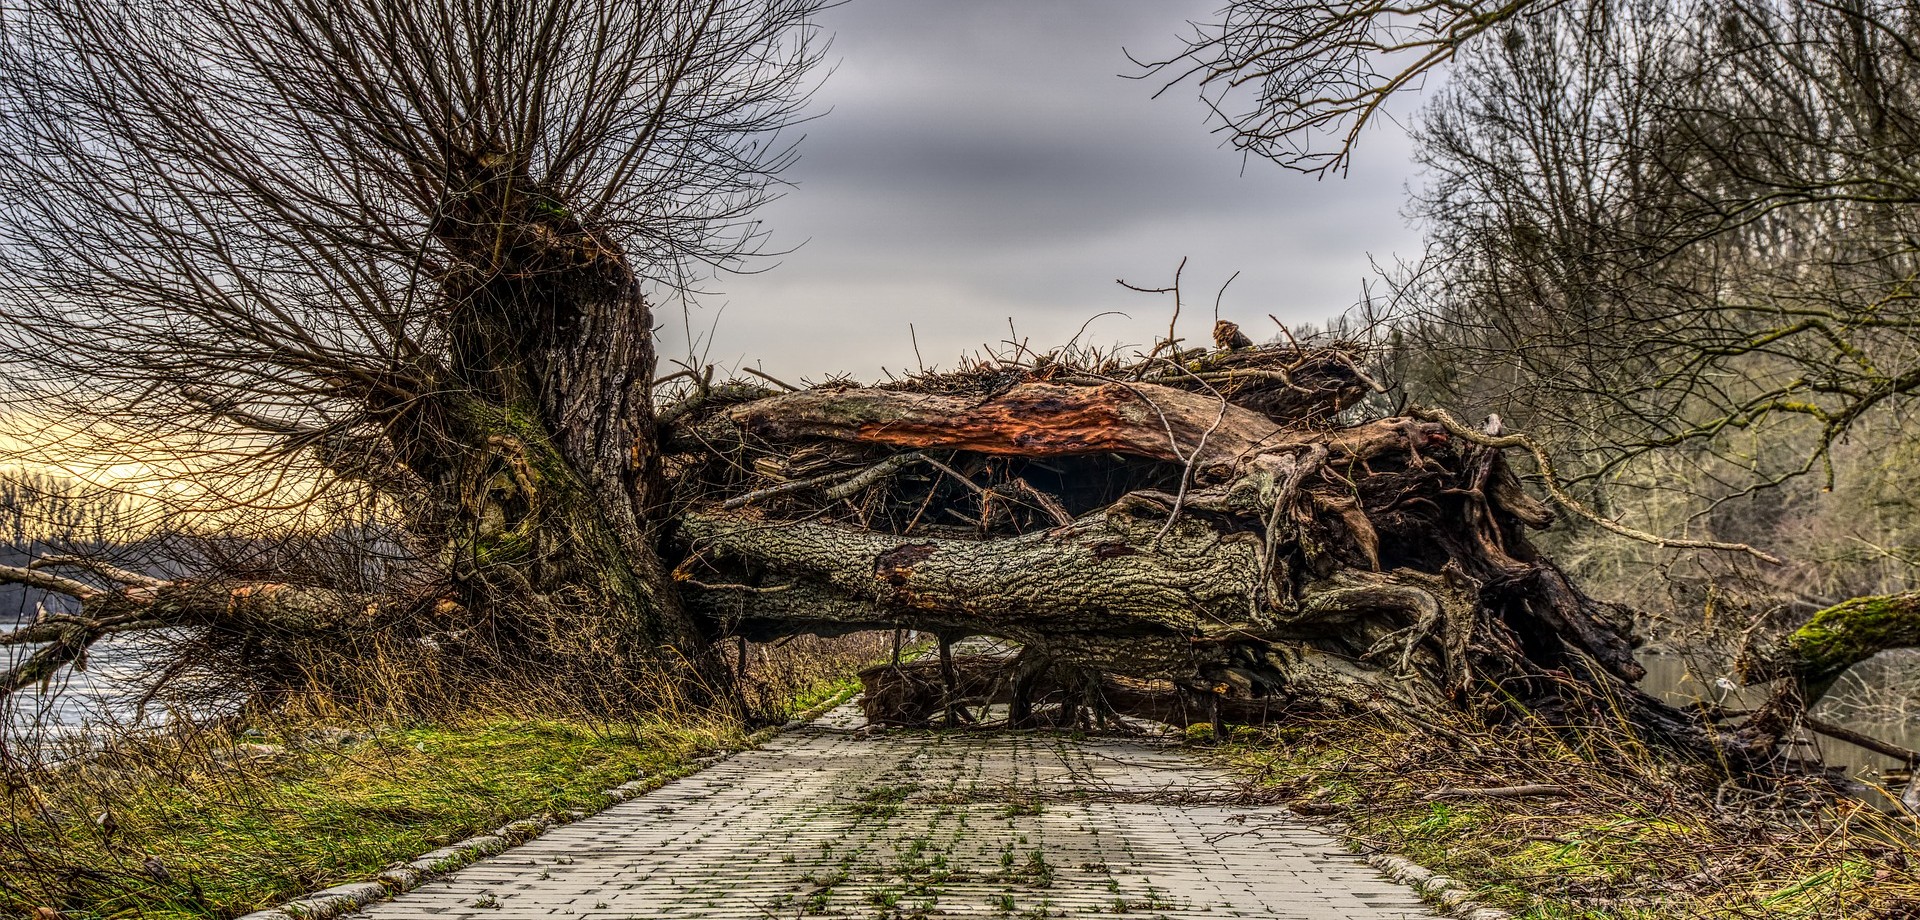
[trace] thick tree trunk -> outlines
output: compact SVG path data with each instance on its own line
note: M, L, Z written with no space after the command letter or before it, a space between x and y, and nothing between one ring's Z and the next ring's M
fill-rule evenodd
M1628 616L1583 596L1523 535L1552 516L1520 486L1495 449L1479 447L1438 423L1395 417L1344 427L1330 425L1327 407L1345 404L1359 372L1340 378L1335 394L1313 400L1288 368L1343 365L1311 350L1259 349L1167 360L1089 378L1049 365L947 376L882 388L825 388L750 400L684 420L696 434L675 443L712 445L725 456L705 461L693 450L681 465L705 481L706 504L680 519L687 554L677 571L695 609L751 634L898 624L1011 638L1060 668L1195 688L1233 713L1278 704L1412 713L1440 705L1497 705L1569 722L1616 711L1679 746L1704 752L1709 737L1696 722L1639 692ZM1229 357L1239 384L1228 391L1203 378ZM1111 695L1160 712L1168 705L1151 694L1116 690Z
M88 644L115 631L169 624L222 631L258 659L262 671L325 672L328 640L288 644L283 637L333 634L334 657L349 657L369 634L436 645L457 636L458 649L433 666L560 688L593 705L622 709L673 695L726 698L729 677L672 583L660 556L663 493L650 389L653 369L652 318L634 270L607 236L572 216L566 202L528 178L527 164L478 150L465 169L438 179L452 186L432 231L452 260L431 270L440 292L422 292L445 346L445 356L417 355L392 387L342 380L341 392L359 397L378 435L361 444L316 437L291 425L228 413L240 425L316 444L322 463L386 492L405 516L409 547L440 581L378 604L384 611L457 610L459 616L313 616L329 602L351 612L367 603L325 584L257 590L246 603L225 572L163 585L127 584L115 589L73 579L57 588L84 600L85 617L35 626L18 641L53 641L31 667L9 676L7 690L44 677L60 664L80 661Z
M651 313L625 257L606 237L580 222L512 163L491 164L481 157L438 230L448 247L469 257L445 282L453 360L445 373L447 383L424 412L409 408L393 413L392 438L403 459L428 486L415 530L435 537L461 603L495 621L497 634L543 665L560 667L587 684L602 676L633 688L669 686L666 674L694 674L713 687L724 686L724 671L667 578L658 553L661 484L650 390L654 362Z

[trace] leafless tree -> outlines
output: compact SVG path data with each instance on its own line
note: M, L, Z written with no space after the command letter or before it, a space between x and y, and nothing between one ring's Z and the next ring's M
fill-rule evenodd
M1394 94L1423 85L1425 77L1446 65L1464 47L1501 24L1535 11L1563 6L1567 0L1496 0L1492 2L1395 3L1388 0L1343 0L1329 4L1307 0L1229 0L1216 21L1190 23L1192 31L1178 55L1141 61L1146 77L1163 80L1162 92L1192 83L1236 148L1311 174L1343 173L1365 126L1381 113Z
M1230 2L1220 21L1198 26L1180 56L1147 65L1170 86L1197 85L1237 147L1311 173L1341 170L1366 124L1392 97L1446 69L1415 130L1428 181L1414 206L1429 224L1432 248L1395 293L1403 309L1398 341L1427 397L1493 411L1555 442L1591 498L1618 498L1621 485L1690 496L1695 528L1759 514L1744 496L1819 472L1833 485L1833 450L1845 439L1896 430L1920 387L1920 312L1913 294L1920 186L1910 168L1920 150L1920 108L1911 90L1920 71L1920 19L1909 6L1872 0L1743 0L1730 4L1563 0L1425 5ZM1858 649L1911 643L1920 630L1898 615L1854 636ZM1868 627L1841 624L1852 608L1836 607L1823 635ZM1910 610L1912 597L1875 609Z
M1724 5L1612 4L1602 33L1575 10L1555 11L1513 25L1462 57L1451 86L1429 108L1419 135L1432 182L1418 206L1433 228L1435 247L1409 295L1411 351L1426 353L1429 392L1502 412L1556 439L1596 495L1685 495L1687 501L1638 501L1694 513L1670 522L1744 540L1781 534L1783 498L1756 504L1748 497L1816 472L1821 486L1835 486L1834 450L1846 439L1895 437L1920 385L1920 309L1913 297L1916 185L1909 169L1920 135L1914 132L1915 19L1892 5L1785 3ZM1920 632L1899 616L1855 636L1861 649L1910 644ZM1775 579L1777 597L1798 604L1808 578ZM1866 589L1895 592L1911 584L1911 571ZM1863 473L1879 465L1853 459Z
M102 0L24 0L0 13L0 301L0 344L14 408L119 437L127 450L171 450L234 468L245 484L295 469L335 490L351 483L395 511L415 559L443 575L445 593L369 611L362 624L483 633L493 647L533 661L580 658L580 674L620 675L647 662L701 660L703 639L666 584L656 548L652 316L645 293L736 264L762 242L753 215L795 153L783 131L798 120L821 43L811 23L817 0L187 0L132 5ZM120 625L154 617L157 587L94 572L80 582L96 612ZM237 609L231 585L191 584L161 618L216 623ZM95 615L62 624L52 648L81 648L105 628ZM48 569L5 574L51 584Z
M1755 0L1728 5L1607 0L1436 5L1260 3L1230 3L1219 22L1198 26L1183 55L1150 65L1175 82L1197 81L1239 146L1291 166L1324 172L1344 165L1361 127L1390 97L1444 66L1449 79L1424 112L1416 132L1430 181L1415 206L1432 228L1433 254L1414 276L1430 332L1480 349L1485 361L1463 361L1457 348L1438 372L1472 377L1480 393L1572 409L1612 462L1793 416L1820 427L1815 450L1772 478L1805 470L1862 415L1920 386L1911 332L1912 203L1920 193L1910 169L1916 142L1914 13L1894 3ZM1258 91L1237 110L1224 101L1243 90ZM1332 131L1334 146L1314 146Z

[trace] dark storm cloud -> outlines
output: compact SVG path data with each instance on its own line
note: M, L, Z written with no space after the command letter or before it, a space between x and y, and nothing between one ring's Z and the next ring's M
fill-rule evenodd
M1133 71L1121 48L1152 56L1175 48L1186 19L1207 17L1215 0L854 0L826 14L838 66L816 98L827 114L806 126L801 161L788 176L796 186L762 214L778 247L801 246L762 274L721 280L693 319L703 329L724 303L710 359L756 363L793 376L845 370L864 376L914 363L907 324L911 322L927 361L949 363L961 349L1006 336L1008 317L1037 343L1055 344L1100 310L1125 310L1132 319L1103 319L1092 334L1098 342L1143 342L1165 327L1168 303L1117 288L1115 277L1159 285L1187 255L1190 311L1180 329L1190 340L1205 341L1214 289L1236 270L1243 272L1225 297L1222 313L1270 333L1269 311L1290 322L1324 319L1356 301L1369 258L1412 252L1417 240L1399 216L1406 175L1405 141L1395 132L1373 133L1350 180L1315 181L1222 149L1189 89L1150 99L1156 84L1119 77ZM663 347L675 354L676 330L671 323Z

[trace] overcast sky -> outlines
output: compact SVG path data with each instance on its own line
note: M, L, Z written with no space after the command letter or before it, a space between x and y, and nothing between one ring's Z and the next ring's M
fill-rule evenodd
M852 0L824 14L835 70L824 82L786 196L761 212L776 248L798 248L753 275L720 279L691 319L702 343L714 363L757 365L778 376L818 378L839 371L865 378L915 364L909 323L928 364L952 365L961 352L1007 336L1008 319L1039 347L1063 343L1093 314L1117 309L1130 315L1097 321L1089 336L1099 343L1145 343L1165 329L1170 301L1120 289L1114 279L1160 287L1185 255L1189 313L1179 332L1193 342L1208 342L1214 290L1237 270L1220 311L1261 340L1274 331L1268 312L1287 322L1322 320L1355 304L1371 258L1413 255L1419 240L1400 213L1411 171L1405 138L1391 125L1370 132L1348 178L1317 180L1224 149L1189 87L1151 99L1156 84L1119 77L1132 71L1122 48L1144 56L1172 51L1188 19L1208 19L1219 0ZM662 359L687 354L687 336L678 313L663 316Z

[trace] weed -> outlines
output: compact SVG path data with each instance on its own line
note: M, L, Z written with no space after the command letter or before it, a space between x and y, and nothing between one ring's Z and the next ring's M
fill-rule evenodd
M1039 887L1050 887L1054 879L1054 868L1047 863L1041 850L1035 849L1029 853L1028 858L1020 873L1027 877L1032 885Z
M880 786L867 790L861 794L860 800L849 809L857 816L887 818L897 815L900 810L900 804L907 800L920 787L913 785L899 785L895 786Z

